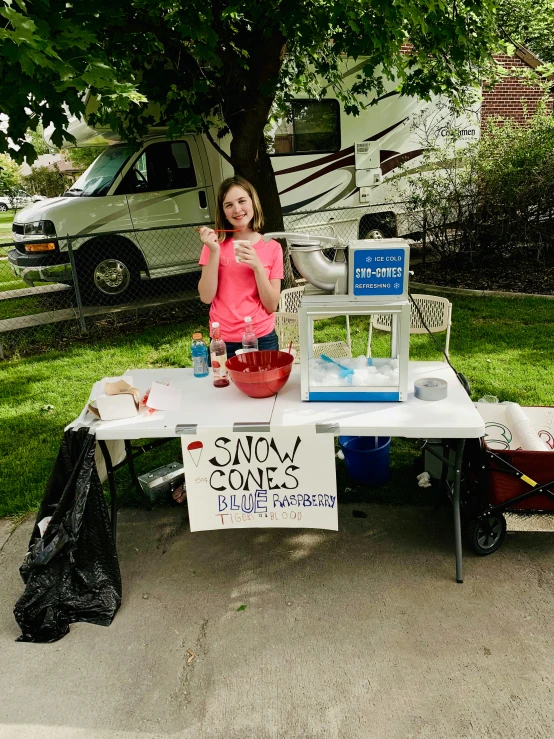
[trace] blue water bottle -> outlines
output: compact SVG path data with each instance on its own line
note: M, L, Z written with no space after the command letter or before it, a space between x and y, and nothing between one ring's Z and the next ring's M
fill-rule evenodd
M208 352L206 344L203 339L202 333L193 333L192 340L191 349L194 377L205 377L209 375L208 360Z

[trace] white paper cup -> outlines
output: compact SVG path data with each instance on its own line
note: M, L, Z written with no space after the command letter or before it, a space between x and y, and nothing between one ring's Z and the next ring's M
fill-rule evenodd
M233 246L235 254L235 258L236 262L240 263L241 261L239 257L237 256L236 252L238 247L251 244L248 240L233 240Z

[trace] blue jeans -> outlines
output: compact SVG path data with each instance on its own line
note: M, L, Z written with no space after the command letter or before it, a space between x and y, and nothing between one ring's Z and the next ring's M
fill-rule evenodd
M275 330L272 330L270 333L258 338L258 350L279 350L278 339ZM238 349L242 349L242 342L226 342L227 356L229 358L233 357Z

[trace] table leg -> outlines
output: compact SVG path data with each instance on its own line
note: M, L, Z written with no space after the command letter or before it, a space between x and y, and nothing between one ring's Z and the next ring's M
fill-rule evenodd
M443 439L443 447L446 454L442 454L432 447L425 447L429 453L438 459L442 462L441 477L440 483L447 492L453 506L454 520L455 547L456 565L456 582L463 583L462 562L461 512L461 488L462 462L465 444L465 439ZM449 469L454 469L454 478L453 483L451 486L448 477ZM451 447L455 452L455 459L452 463L450 456L450 451Z
M457 439L455 446L454 480L453 491L454 528L455 538L456 566L456 581L463 584L462 557L461 519L460 504L460 498L461 476L463 452L464 452L465 439Z
M134 451L130 441L125 439L124 444L125 444L126 460L131 478L133 484L136 490L140 495L145 495L140 485L136 471L134 465Z
M114 475L114 470L110 454L106 444L104 440L97 440L105 461L109 487L110 491L110 499L112 536L115 544L116 543L117 523L117 504L116 489Z

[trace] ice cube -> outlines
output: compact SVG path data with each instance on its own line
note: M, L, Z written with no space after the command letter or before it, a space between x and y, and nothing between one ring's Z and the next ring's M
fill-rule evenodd
M366 369L360 370L355 370L352 379L352 386L366 386L371 384L371 379L372 375Z

